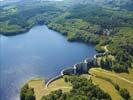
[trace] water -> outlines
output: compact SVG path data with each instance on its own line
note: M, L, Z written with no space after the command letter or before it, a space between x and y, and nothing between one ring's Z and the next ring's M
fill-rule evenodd
M88 57L92 57L96 52L93 45L86 44L75 42L72 43L67 41L66 37L63 36L56 32L49 29L44 25L42 26L38 26L33 28L28 32L25 34L14 36L8 37L0 36L0 100L19 100L19 95L20 87L26 82L31 79L38 78L48 79L54 76L59 74L61 70L67 67L70 67L76 63L83 61L84 59Z

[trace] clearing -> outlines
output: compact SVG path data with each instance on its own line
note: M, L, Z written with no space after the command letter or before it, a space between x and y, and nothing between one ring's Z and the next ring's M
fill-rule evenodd
M112 82L117 84L122 88L126 88L129 92L131 96L132 98L133 96L133 91L132 93L133 89L133 81L132 81L125 77L129 77L130 75L130 78L132 74L132 70L131 73L127 74L117 74L113 72L104 70L100 68L93 68L91 69L90 69L89 73L93 75L93 77L100 78L101 76L101 79L105 80L106 82L108 78L109 79L113 81ZM104 83L103 81L102 85Z
M60 89L64 92L70 91L72 87L70 83L66 83L64 80L64 78L59 78L61 79L58 79L52 82L48 87L48 88L45 87L45 83L44 80L39 79L37 80L32 80L28 82L29 87L34 88L35 96L36 96L36 100L40 100L44 95L48 95L51 91L54 91Z

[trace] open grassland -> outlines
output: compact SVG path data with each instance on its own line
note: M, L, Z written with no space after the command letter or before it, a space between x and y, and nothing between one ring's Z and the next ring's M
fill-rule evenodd
M121 73L117 74L119 73L116 74L118 75L127 79L128 79L128 80L133 82L133 69L129 69L129 73Z
M47 91L52 91L56 90L61 89L65 92L71 91L70 90L72 87L70 83L66 83L62 77L61 79L59 79L53 82L49 85L47 89L49 90Z
M111 96L112 100L120 100L124 99L120 96L118 92L111 83L103 79L97 78L97 77L86 74L80 76L87 78L88 79L90 79L91 78L93 83L96 85L98 85L103 91L107 93Z
M109 51L107 47L109 46L107 45L103 46L100 47L106 51L104 52L108 52Z
M121 76L115 73L114 72L108 71L99 68L92 68L92 69L90 69L90 72L94 76L105 80L108 81L108 79L113 81L112 82L118 84L121 88L126 88L129 91L130 94L133 97L133 81L128 80L126 77L129 77L129 76L126 76L126 77L123 76L122 75L124 75L123 73ZM104 82L101 83L104 84ZM127 74L126 74L127 75ZM95 81L96 81L96 80ZM106 86L105 87L106 87ZM111 89L112 89L112 88Z
M32 80L28 82L29 87L34 88L35 96L36 96L36 100L40 100L44 95L48 95L50 92L60 89L62 89L63 93L64 92L70 91L71 87L72 89L71 84L65 82L63 78L59 78L61 79L56 80L49 85L47 89L45 86L45 84L44 80Z
M29 87L34 88L35 96L36 96L36 100L40 100L43 95L44 95L46 90L45 89L44 80L30 80L32 81L28 82Z
M112 100L122 100L122 98L119 94L118 92L111 83L103 79L97 78L93 76L91 76L91 78L94 84L99 86L102 90L106 92L111 96Z

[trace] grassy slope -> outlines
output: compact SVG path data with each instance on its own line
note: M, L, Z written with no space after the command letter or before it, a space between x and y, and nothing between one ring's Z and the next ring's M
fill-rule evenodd
M129 73L118 73L116 74L127 79L131 81L133 81L133 69L131 69L130 68Z
M80 75L88 79L90 79L91 78L94 84L99 86L102 90L106 92L111 96L112 100L122 100L122 98L118 93L118 92L111 83L105 80L98 78L95 77L87 74L83 75ZM103 85L103 83L104 83L104 84Z
M133 82L132 84L133 81L127 80L129 79L124 78L124 76L119 76L119 75L112 72L103 70L98 68L93 68L89 71L95 76L99 76L103 78L110 79L115 83L120 84L118 85L122 88L126 88L129 92L132 97L133 97L133 91L132 93L133 89ZM128 77L130 76L125 76ZM103 81L102 83L104 83Z
M93 76L91 78L94 84L98 85L102 90L108 93L109 93L110 97L111 95L112 100L122 100L122 98L119 94L118 92L111 83L105 80L98 78L97 78ZM104 83L104 84L103 85L103 83Z
M63 78L60 79L53 82L48 86L48 90L51 91L61 89L65 92L68 92L71 88L71 84L66 83Z
M98 85L101 89L108 93L109 93L113 100L122 100L122 98L119 94L118 92L110 82L106 80L96 77L95 78L95 75L98 76L105 78L109 78L110 79L114 82L118 84L121 88L125 88L129 91L131 96L133 97L133 92L132 94L133 88L133 83L129 83L133 81L132 80L133 70L130 71L129 74L124 73L120 74L117 74L113 72L107 71L97 68L93 68L91 69L90 70L90 71L94 76L91 76L91 78L94 84ZM34 88L36 97L37 100L40 100L42 96L47 95L52 91L60 89L64 90L62 91L64 92L68 92L72 88L71 85L71 84L66 83L62 77L61 79L59 79L51 83L48 87L49 88L45 88L44 81L42 80L32 80L28 83L30 87ZM82 76L90 79L90 76L88 75L82 75ZM121 78L128 79L126 80L120 79ZM128 80L129 80L129 82L127 81Z
M64 91L62 92L66 92L70 90L71 88L71 84L67 84L62 77L61 79L59 79L51 83L48 88L45 88L45 86L44 82L45 84L44 80L32 80L28 82L28 85L33 88L34 88L35 93L36 97L36 100L39 100L43 97L41 96L47 95L52 91L56 90L61 89Z
M45 91L44 81L42 80L30 80L32 81L28 82L29 87L30 87L34 88L36 99L36 100L40 100L43 95L44 95Z

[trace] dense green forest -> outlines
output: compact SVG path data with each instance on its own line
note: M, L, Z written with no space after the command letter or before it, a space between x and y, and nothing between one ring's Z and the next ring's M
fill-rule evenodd
M8 4L10 5L5 5L1 7L0 8L0 33L6 35L10 35L19 34L23 32L25 32L32 28L34 26L38 24L42 24L46 23L45 24L50 20L56 17L61 11L61 10L55 7L51 4L40 3L36 2L35 3L34 5L31 4L35 2L22 2L22 4L18 3L16 3L12 5Z

